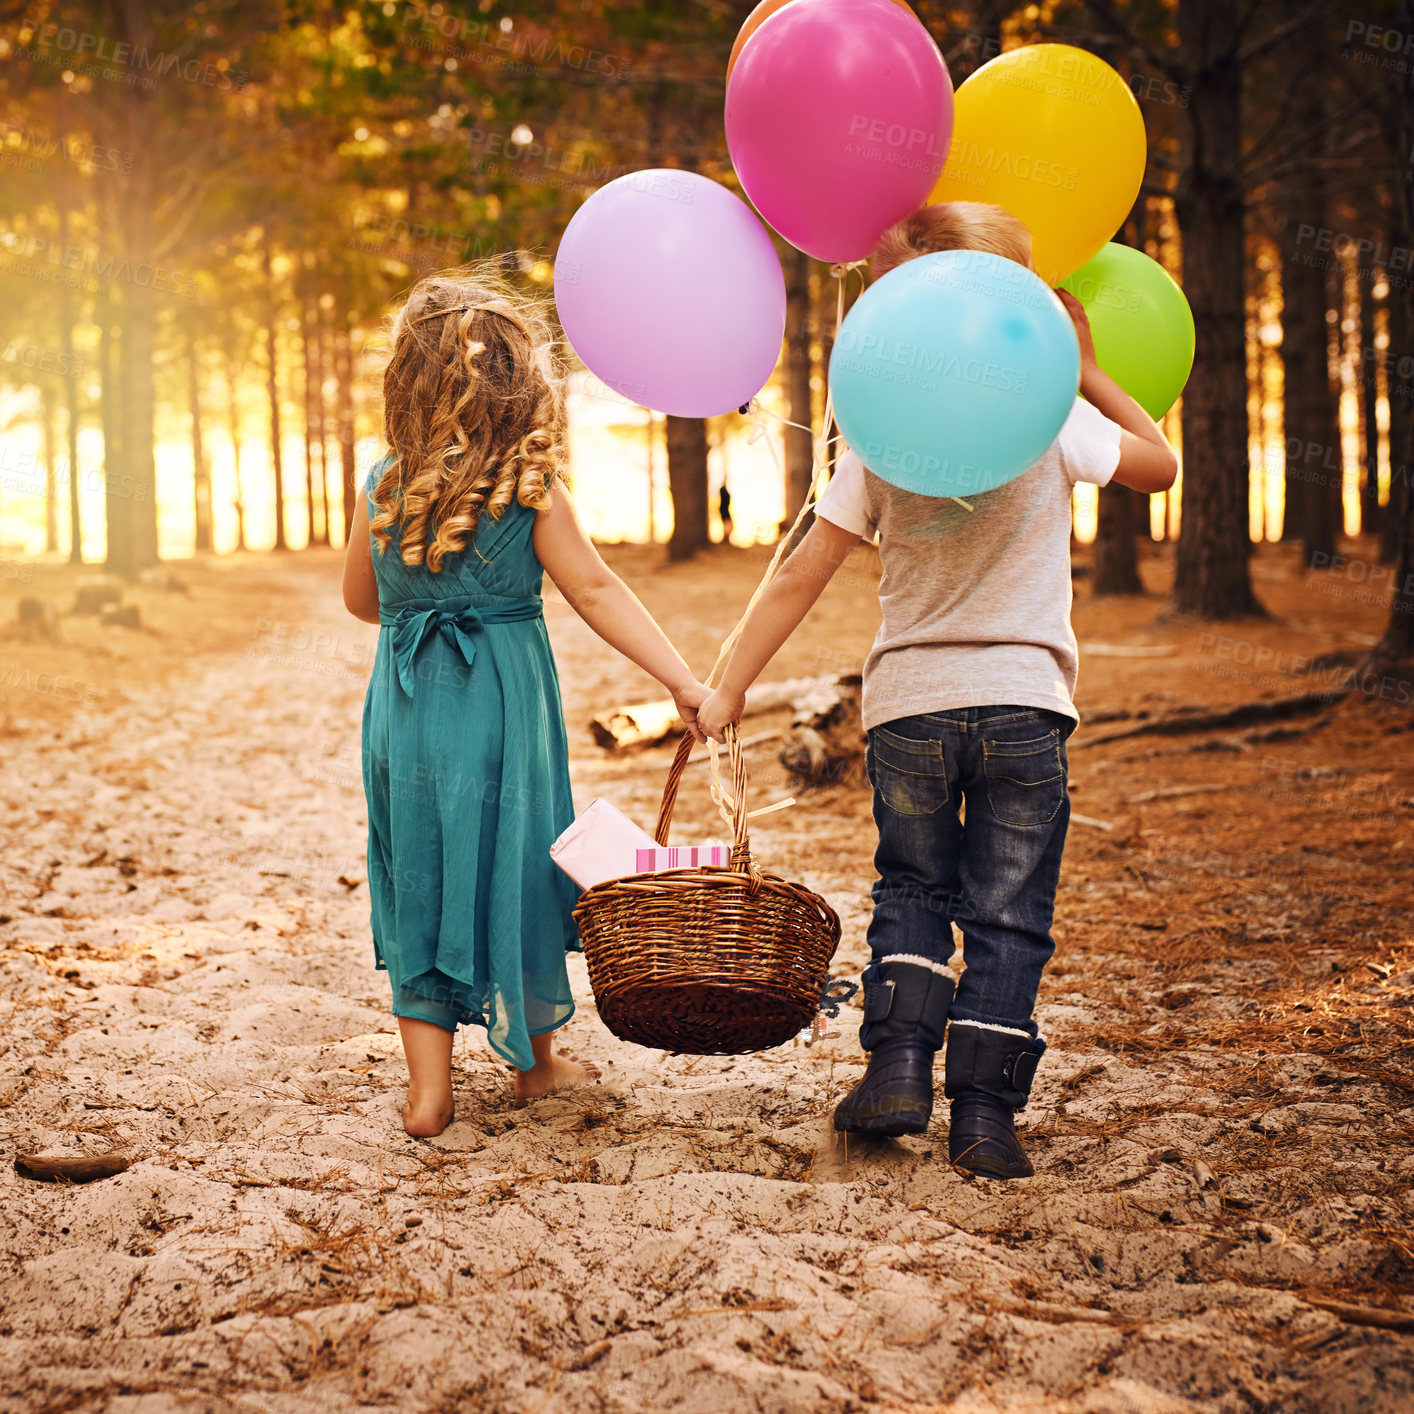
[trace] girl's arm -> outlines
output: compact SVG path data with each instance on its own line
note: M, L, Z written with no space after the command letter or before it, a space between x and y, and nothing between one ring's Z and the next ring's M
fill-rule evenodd
M1145 493L1164 491L1172 487L1178 468L1176 455L1159 427L1141 406L1098 366L1087 314L1079 300L1067 291L1057 290L1075 325L1081 353L1081 391L1089 402L1122 429L1119 462L1113 477L1114 482Z
M372 561L371 538L367 531L368 515L365 491L359 490L351 525L351 531L346 550L343 580L343 598L347 610L360 620L371 623L379 623L379 601L376 577Z
M690 733L700 742L706 739L697 726L697 707L709 694L636 596L603 561L581 524L567 486L556 482L549 510L538 512L533 532L533 544L538 560L568 603L602 639L654 677L670 692Z
M859 541L860 536L817 516L809 532L786 560L748 616L724 672L721 684L699 710L698 723L706 734L722 742L726 724L738 725L748 688L809 611L837 569Z

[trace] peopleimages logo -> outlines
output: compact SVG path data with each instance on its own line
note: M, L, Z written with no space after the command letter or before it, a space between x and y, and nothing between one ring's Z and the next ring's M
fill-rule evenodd
M142 262L135 265L130 261L90 248L67 245L40 237L5 231L0 234L0 248L37 263L28 266L12 261L6 268L11 273L49 278L51 266L56 282L76 287L82 278L89 278L106 289L106 282L115 281L161 292L195 297L198 288L195 279L169 267Z
M125 42L115 43L105 37L63 26L57 22L47 22L29 36L35 47L28 52L20 50L17 57L36 57L50 64L60 55L78 63L105 63L131 71L134 78L139 72L164 77L174 74L188 82L223 89L243 89L249 78L248 72L232 70L227 60L206 61L161 51L153 54L144 46ZM150 80L144 80L144 86L150 86Z
M861 336L851 329L844 328L834 347L842 354L851 370L888 379L895 369L912 370L924 375L938 375L1005 392L1025 393L1027 385L1028 373L980 359L964 359L951 350L935 351L924 346L868 334Z
M954 142L950 148L945 176L970 185L982 185L986 174L996 172L1048 186L1074 190L1078 182L1079 169L1025 154L1016 154L994 147L983 148L975 141Z
M937 147L937 133L855 113L851 118L844 153L911 170L936 170L943 155Z
M860 114L853 114L850 120L849 137L926 155L939 155L936 131L913 128Z
M1080 279L1072 278L1066 288L1086 305L1137 313L1142 307L1142 297L1138 291L1115 285L1109 281L1088 276Z
M940 477L946 477L950 488L950 494L977 489L982 483L986 469L975 464L961 463L954 469L950 459L932 454L924 456L910 449L902 449L871 442L866 444L861 459L870 470L881 476L886 471L907 477L915 481L922 480L935 485Z

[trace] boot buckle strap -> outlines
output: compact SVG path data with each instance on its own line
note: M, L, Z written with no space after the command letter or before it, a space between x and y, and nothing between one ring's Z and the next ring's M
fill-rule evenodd
M1024 1094L1028 1093L1038 1068L1040 1056L1033 1052L1019 1051L1008 1055L1004 1060L1001 1068L1004 1079L1011 1085Z
M894 995L894 980L866 984L863 1011L863 1018L866 1024L885 1020L891 1011Z

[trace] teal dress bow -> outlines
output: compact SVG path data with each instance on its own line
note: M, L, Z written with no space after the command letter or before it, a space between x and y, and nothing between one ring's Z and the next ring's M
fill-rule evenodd
M394 611L393 605L380 609L379 624L391 628L391 641L399 683L409 697L413 696L416 678L416 659L419 651L430 634L438 631L446 642L457 650L468 668L474 663L476 649L475 637L490 623L526 621L542 617L543 601L539 595L479 607L466 603L405 604Z

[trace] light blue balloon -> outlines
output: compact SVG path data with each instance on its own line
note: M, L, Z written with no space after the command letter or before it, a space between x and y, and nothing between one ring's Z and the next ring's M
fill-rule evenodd
M844 439L871 471L897 488L930 496L968 496L1000 486L1030 468L1055 440L1074 405L1080 380L1080 353L1073 324L1062 302L1035 274L1011 260L986 252L949 250L910 259L869 286L846 316L834 344L829 374L836 419Z

